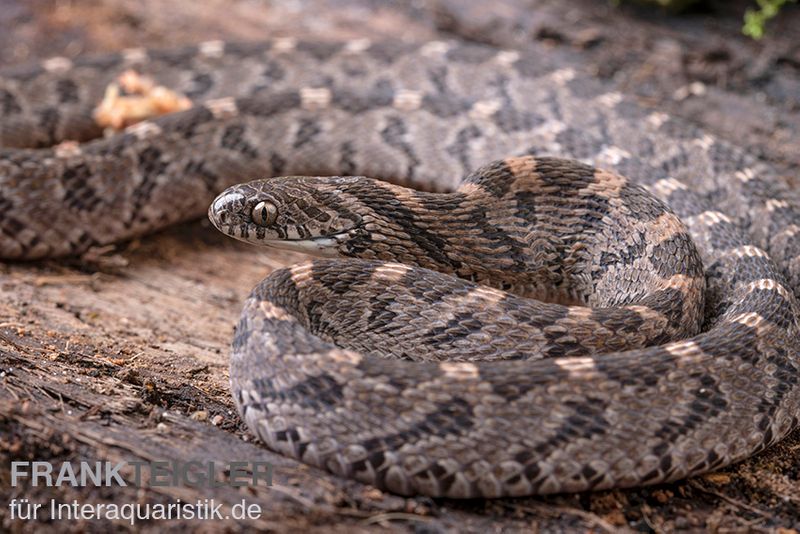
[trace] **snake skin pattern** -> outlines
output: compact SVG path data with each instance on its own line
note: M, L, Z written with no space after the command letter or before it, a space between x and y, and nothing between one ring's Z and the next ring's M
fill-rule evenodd
M800 389L797 292L800 288L800 203L765 164L691 126L640 106L561 62L558 52L537 47L523 52L441 41L422 44L359 41L322 43L283 39L259 44L208 43L175 51L129 50L119 54L49 62L0 72L0 197L0 258L31 259L76 254L200 215L219 192L238 182L279 175L370 175L444 196L410 191L357 178L293 179L228 191L214 206L246 206L243 213L211 211L215 224L236 237L357 258L319 260L272 273L249 297L234 342L231 376L234 398L244 419L272 450L398 493L458 497L521 495L641 485L673 480L727 465L764 449L798 426ZM51 146L65 139L89 140L99 134L89 115L109 82L130 67L190 97L197 105L191 110L143 122L107 139ZM296 224L251 227L251 204L269 193L279 220ZM470 207L448 222L430 215L455 195ZM665 205L684 223L704 267L706 291L699 296L695 250ZM280 201L280 190L327 199L322 204ZM562 304L536 304L529 295ZM547 220L554 225L518 227ZM587 165L543 156L569 157ZM609 240L594 239L608 228Z

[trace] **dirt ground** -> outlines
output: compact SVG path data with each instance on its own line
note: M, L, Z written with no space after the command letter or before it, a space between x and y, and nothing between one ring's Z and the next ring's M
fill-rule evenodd
M227 355L234 324L248 290L273 268L298 261L297 255L260 252L225 238L201 220L120 246L114 253L119 265L67 261L0 265L0 457L4 467L12 461L131 461L136 460L269 461L276 467L270 488L107 487L84 489L11 486L10 470L0 468L0 531L106 531L112 526L125 530L160 531L166 526L235 532L253 526L272 531L360 531L383 527L401 531L719 531L800 531L800 430L766 453L728 469L686 481L641 489L548 497L465 502L397 497L354 482L345 481L273 454L252 442L236 414L228 392ZM456 37L521 48L533 40L574 51L576 64L639 98L642 104L688 118L719 136L743 145L772 163L794 184L800 173L800 8L788 8L769 28L768 37L758 44L740 35L741 15L747 2L720 2L680 17L643 8L592 1L499 0L493 3L446 0L436 2L211 0L199 3L188 0L0 0L0 66L23 63L54 55L74 55L137 46L167 46L219 38L256 39L281 36L370 37L392 36L411 40ZM6 503L14 499L91 503L162 503L179 498L185 502L212 497L228 507L243 500L261 506L262 516L256 521L143 521L132 527L123 522L11 521Z

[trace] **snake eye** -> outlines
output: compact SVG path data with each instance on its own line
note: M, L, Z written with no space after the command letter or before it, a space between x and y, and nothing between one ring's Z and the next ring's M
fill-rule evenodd
M278 211L275 205L266 201L260 201L252 208L251 216L254 223L260 226L268 226L274 223L277 217Z

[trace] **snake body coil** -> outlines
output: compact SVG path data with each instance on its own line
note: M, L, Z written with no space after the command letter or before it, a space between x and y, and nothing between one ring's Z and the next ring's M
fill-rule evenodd
M278 175L375 175L431 192L415 191L358 177L292 178L254 182L227 190L212 205L210 216L219 229L237 238L349 259L321 259L273 273L254 290L246 305L235 337L231 373L234 398L247 424L274 450L395 492L461 497L519 495L631 486L677 479L729 464L770 446L799 424L800 392L797 291L800 287L800 216L797 200L765 166L723 142L658 113L649 113L562 64L556 52L523 53L455 43L316 43L282 40L250 45L211 43L175 52L137 51L0 72L0 141L7 146L0 154L0 257L28 259L79 253L90 247L128 238L201 213L217 193L237 182ZM195 100L194 109L139 124L118 135L77 146L35 147L97 134L86 114L112 78L132 66ZM585 163L549 158L546 154L569 156Z

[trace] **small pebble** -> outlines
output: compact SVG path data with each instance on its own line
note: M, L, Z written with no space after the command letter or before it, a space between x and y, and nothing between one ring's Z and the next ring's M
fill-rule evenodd
M190 419L197 421L206 421L208 418L208 412L204 410L198 410L200 411L196 411L190 415Z

